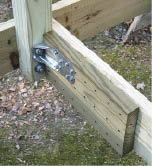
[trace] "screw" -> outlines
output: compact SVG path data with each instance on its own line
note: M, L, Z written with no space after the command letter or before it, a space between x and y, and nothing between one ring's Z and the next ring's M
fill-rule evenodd
M67 75L65 76L68 81L72 84L76 83L75 82L75 78L73 76Z
M60 61L59 59L59 64L62 65L63 65L64 61L61 59Z
M70 74L73 75L75 74L75 71L72 69L70 69Z
M72 75L70 78L71 85L72 84L76 83L75 82L75 79Z
M61 65L57 65L56 68L56 69L61 70L62 68L62 66Z
M68 62L66 62L65 65L67 67L69 67L70 63Z
M54 49L53 51L55 55L58 55L59 53L57 49Z

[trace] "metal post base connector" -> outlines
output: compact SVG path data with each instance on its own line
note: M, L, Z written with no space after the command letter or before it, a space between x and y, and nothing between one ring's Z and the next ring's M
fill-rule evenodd
M75 71L72 63L66 58L63 55L59 50L59 49L53 47L49 47L46 45L42 43L37 45L32 49L33 57L33 59L39 63L35 66L35 71L39 73L44 72L46 68L47 67L52 70L54 70L58 72L63 76L72 84L76 83L75 82L75 76L76 72Z

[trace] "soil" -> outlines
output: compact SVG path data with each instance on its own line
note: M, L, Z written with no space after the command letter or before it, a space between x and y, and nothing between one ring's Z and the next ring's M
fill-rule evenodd
M13 17L12 10L11 0L0 0L0 22L2 22L7 21L7 20L12 18Z
M133 151L123 157L119 156L94 128L77 112L73 110L73 108L60 92L58 92L54 85L46 80L42 80L38 82L31 83L25 79L20 70L16 70L7 74L0 79L0 165L15 165L19 164L28 165L52 165L56 164L67 165L146 165L145 161L138 156ZM150 48L150 36L149 28L139 31L136 35L137 41L135 43L133 39L128 45L122 45L121 43L122 37L125 33L128 27L127 23L124 23L98 34L93 38L84 41L87 47L88 47L97 53L103 60L107 62L119 73L146 96L150 99ZM11 2L7 0L0 0L0 8L5 9L4 16L2 16L2 11L0 15L1 21L13 17L5 11L10 11L8 5Z
M123 157L119 156L105 140L88 123L78 112L74 111L72 106L68 102L61 93L57 91L55 87L51 83L46 80L41 80L38 84L38 82L31 83L25 79L19 70L16 70L4 76L0 81L0 165L11 165L21 164L32 165L30 164L39 165L51 165L55 164L80 165L99 165L103 164L112 165L126 164L137 165L142 165L146 163L139 157L133 151Z

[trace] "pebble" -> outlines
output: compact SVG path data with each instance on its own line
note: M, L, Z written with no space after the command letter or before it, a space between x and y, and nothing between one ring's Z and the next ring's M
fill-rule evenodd
M18 149L19 151L20 147L17 143L16 148L17 149Z

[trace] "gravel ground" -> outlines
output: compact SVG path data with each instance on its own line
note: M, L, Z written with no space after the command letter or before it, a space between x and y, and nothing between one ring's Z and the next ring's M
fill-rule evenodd
M133 151L121 158L111 147L78 112L74 111L73 108L60 92L58 92L54 86L46 80L41 80L39 83L37 82L32 83L26 80L19 70L16 70L11 73L9 73L0 79L0 165L14 165L19 164L28 165L32 164L37 165L51 165L55 164L68 165L130 165L145 165L146 163L138 156ZM97 53L100 57L111 65L115 70L126 78L133 86L139 90L150 99L150 36L149 27L137 32L135 36L131 39L129 44L125 46L121 45L122 37L126 32L128 28L128 24L124 23L98 34L93 38L83 41L88 47ZM0 22L12 17L10 7L10 0L0 0Z

